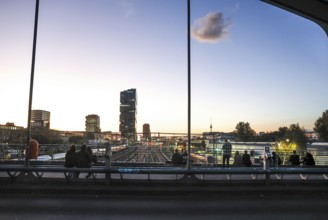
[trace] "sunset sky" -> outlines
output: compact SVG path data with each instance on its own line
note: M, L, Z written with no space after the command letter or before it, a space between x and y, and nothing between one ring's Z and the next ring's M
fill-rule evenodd
M51 129L85 131L85 115L96 114L100 116L102 131L119 131L119 119L120 91L136 87L138 98L138 131L141 132L143 123L149 123L152 132L187 132L187 0L40 0L40 7L34 83L33 109L43 109L51 112ZM191 104L191 129L193 133L208 131L212 121L214 131L230 132L234 130L237 123L241 121L248 122L255 131L273 131L281 127L296 123L307 129L312 129L315 121L328 107L328 38L322 29L314 23L303 18L258 0L191 0ZM0 0L0 123L13 122L19 126L27 127L27 119L35 5L35 0Z

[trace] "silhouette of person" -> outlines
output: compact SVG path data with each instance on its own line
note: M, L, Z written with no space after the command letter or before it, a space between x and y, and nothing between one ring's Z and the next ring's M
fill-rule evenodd
M76 146L74 145L73 144L67 152L65 156L65 162L64 166L68 168L71 168L76 166Z
M240 151L236 151L235 154L234 159L234 163L233 164L238 166L241 165L242 165L242 157L240 153L238 152Z
M82 145L81 149L80 150L77 154L76 160L77 164L76 166L79 168L90 168L91 166L91 158L89 154L86 150L86 145ZM79 174L79 172L77 176L78 178Z
M172 163L174 166L178 166L183 162L183 158L181 154L179 153L178 149L175 149L175 153L173 154L171 159Z
M247 150L245 150L243 155L242 158L242 164L247 167L249 167L253 164L252 163L250 159L250 155L249 155Z
M314 158L313 157L311 153L307 152L305 157L303 158L301 163L306 166L314 166L315 164Z
M294 150L292 155L290 155L289 161L291 164L292 165L296 166L300 165L300 158L298 154L297 154L295 150Z
M76 166L77 164L76 160L77 158L76 147L75 145L71 145L70 149L67 152L65 156L65 161L64 166L67 168L72 168ZM78 177L78 173L74 172L74 173L69 172L68 175L68 177L71 177L73 175L74 177Z
M223 159L223 167L229 167L229 162L231 155L232 146L228 141L226 138L225 141L222 147Z
M282 162L280 157L273 151L272 154L272 166L274 167L278 167L276 166L281 165Z

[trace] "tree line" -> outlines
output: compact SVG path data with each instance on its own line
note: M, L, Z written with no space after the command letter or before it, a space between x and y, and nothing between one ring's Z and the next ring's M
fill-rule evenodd
M281 127L276 131L264 133L258 136L254 130L253 130L248 122L239 122L235 128L236 139L240 141L260 141L271 142L289 139L291 141L296 142L300 142L308 140L305 135L305 130L298 125L300 124L292 124L288 127ZM322 116L317 119L315 123L314 131L318 134L319 140L324 142L328 142L328 110L323 112Z
M253 130L248 122L240 122L236 125L235 130L236 140L239 141L246 141L244 142L250 141L273 142L279 142L287 144L294 144L299 149L305 149L308 139L305 134L305 130L298 125L300 124L292 124L288 127L279 127L277 131L269 132L259 135ZM322 115L322 116L317 119L315 123L314 131L318 134L319 140L324 142L328 142L328 110L325 110Z

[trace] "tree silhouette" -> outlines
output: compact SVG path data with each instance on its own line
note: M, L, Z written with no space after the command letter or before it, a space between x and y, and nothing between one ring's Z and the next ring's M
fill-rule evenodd
M306 151L306 149L307 137L306 137L304 129L300 128L299 124L298 123L296 124L291 124L287 131L285 135L285 139L289 141L291 143L295 143L296 145L296 150L300 152L302 152Z
M328 110L327 110L322 113L322 117L320 117L316 120L314 130L316 132L319 134L319 139L323 141L328 141Z
M235 129L237 139L243 141L251 141L255 139L256 135L255 131L251 128L249 123L247 122L239 122L236 126L236 131Z

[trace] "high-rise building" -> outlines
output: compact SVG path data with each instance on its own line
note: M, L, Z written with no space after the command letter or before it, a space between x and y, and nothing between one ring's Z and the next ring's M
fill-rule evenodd
M91 115L87 115L86 118L85 125L86 133L99 133L101 132L100 125L100 117L98 115L92 114Z
M45 130L50 129L50 113L49 111L41 110L32 110L31 113L31 129L38 129Z
M128 139L132 141L136 140L137 128L137 96L136 89L131 89L123 91L120 94L120 125L119 129L121 133L121 137L124 139Z
M150 140L151 136L150 125L148 124L143 124L143 138L146 140Z

